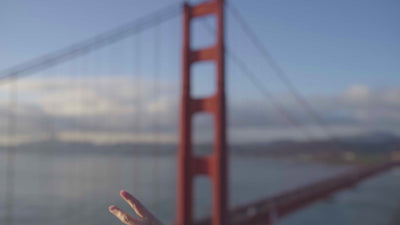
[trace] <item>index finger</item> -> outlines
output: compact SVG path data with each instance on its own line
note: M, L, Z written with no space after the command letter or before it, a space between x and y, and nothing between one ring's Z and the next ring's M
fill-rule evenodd
M134 198L131 194L124 190L123 189L120 193L121 197L131 206L138 216L142 218L144 217L148 217L150 216L148 211L147 210L136 198Z

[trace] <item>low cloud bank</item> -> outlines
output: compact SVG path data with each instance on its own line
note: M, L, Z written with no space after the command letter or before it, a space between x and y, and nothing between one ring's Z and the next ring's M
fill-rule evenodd
M31 78L19 81L15 84L0 85L0 145L15 145L52 139L65 142L88 142L96 144L160 142L167 143L177 142L177 135L179 87L167 81L160 81L156 87L154 81L142 79L139 86L137 80L128 76L100 77L96 79L82 78L73 80L65 76L56 76L52 78ZM400 88L390 88L383 90L373 90L363 85L357 84L334 96L309 96L308 99L313 107L320 114L334 135L343 137L380 130L388 131L396 134L400 134ZM267 100L252 100L242 101L233 99L229 101L228 131L230 142L235 143L289 139L301 140L326 138L326 135L294 100L286 95L280 95L279 101L291 115L301 122L312 135L306 135L287 121ZM201 116L194 121L195 130L194 137L195 142L206 142L212 140L212 119ZM10 95L11 89L18 90L16 95Z

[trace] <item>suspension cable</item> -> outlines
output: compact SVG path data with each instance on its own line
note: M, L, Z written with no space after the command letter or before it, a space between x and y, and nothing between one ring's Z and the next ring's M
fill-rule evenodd
M269 52L254 32L246 22L237 9L236 9L231 2L230 4L226 3L227 8L229 9L233 16L238 22L244 33L248 36L250 40L256 48L256 49L260 51L265 60L271 67L275 71L277 76L285 85L298 103L310 116L316 123L319 128L323 130L329 139L342 146L347 144L345 144L335 136L332 135L330 130L323 119L307 100L300 92L290 80L287 75L283 69Z
M95 50L116 42L120 40L141 32L142 31L149 29L160 23L165 22L176 17L176 16L180 15L181 3L179 2L167 6L155 12L142 17L110 31L102 33L84 41L79 42L62 49L25 62L4 70L0 72L0 84L13 77L20 77L61 63L72 59L80 55L87 54Z
M226 46L225 49L225 53L229 55L242 71L245 76L249 79L264 96L269 99L273 106L277 111L280 115L284 116L287 120L289 122L296 127L301 130L303 130L302 134L306 136L307 139L310 139L311 131L307 128L297 119L293 116L286 110L284 108L275 98L271 92L264 86L262 84L257 78L250 70L246 64L231 50ZM209 33L213 33L214 29L210 25L210 24L203 20L203 25Z

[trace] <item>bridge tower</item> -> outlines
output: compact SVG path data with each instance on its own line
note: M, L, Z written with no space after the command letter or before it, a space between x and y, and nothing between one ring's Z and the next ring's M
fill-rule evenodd
M185 2L183 12L183 57L182 80L182 92L180 126L180 138L178 158L177 213L177 225L193 225L193 182L195 177L201 175L209 177L212 182L212 225L224 225L228 224L227 217L227 202L228 198L227 181L227 162L226 139L226 108L225 85L224 30L224 0L211 0L192 6ZM214 131L213 150L211 154L205 157L195 156L192 152L192 119L195 114L202 112L212 114L214 121ZM216 85L216 92L210 97L196 99L191 96L191 67L193 64L202 61L208 61L216 64L216 73L215 79ZM216 26L216 42L210 47L202 49L191 49L191 20L210 15L215 16Z

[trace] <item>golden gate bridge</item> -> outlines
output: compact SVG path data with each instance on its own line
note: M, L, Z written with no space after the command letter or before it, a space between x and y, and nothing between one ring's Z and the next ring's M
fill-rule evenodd
M231 72L226 72L226 60L236 66L239 74L260 93L266 104L271 104L274 109L289 125L294 127L307 138L312 138L314 133L280 103L259 77L265 77L264 73L255 73L250 66L233 47L226 44L225 25L226 12L230 14L238 26L261 55L262 60L274 71L278 78L287 88L297 103L308 115L315 124L337 148L351 150L351 146L335 136L320 114L312 106L291 81L233 5L221 0L211 0L196 4L182 3L172 5L123 26L60 50L17 65L1 72L0 79L3 93L8 92L8 111L1 116L6 117L7 129L3 135L7 137L5 143L6 153L5 168L6 172L5 193L4 224L14 224L18 216L15 212L16 204L15 196L18 162L16 154L21 146L30 146L39 141L58 140L72 140L77 142L88 140L98 144L105 140L111 143L130 140L139 143L135 148L135 155L147 150L139 142L147 140L152 143L154 191L153 196L156 202L160 194L161 178L159 165L162 145L170 143L171 137L161 134L167 122L161 114L152 113L157 111L157 104L145 112L146 102L153 99L156 103L171 90L165 87L164 81L170 79L180 81L179 96L180 113L177 104L171 103L172 110L169 114L180 114L179 121L173 121L179 123L179 149L177 155L177 181L176 224L182 225L197 224L273 224L280 218L317 201L324 199L341 190L351 187L372 176L399 166L399 161L388 161L377 165L358 167L336 175L269 197L231 209L229 207L228 157L229 141L227 134L230 93L226 91L226 81ZM162 77L163 71L169 64L162 61L168 59L167 45L162 40L166 34L175 35L170 26L167 32L162 33L163 27L180 16L183 23L181 39L176 39L177 44L181 46L180 58L181 78ZM197 176L207 177L211 180L212 216L196 220L194 214L194 198L195 180ZM86 90L87 86L101 85L101 94L116 95L125 91L121 83L113 81L115 74L127 73L133 74L121 82L132 88L130 94L135 96L129 108L120 109L110 101L96 103L96 93ZM206 154L197 154L195 150L194 137L194 116L201 113L205 113L211 116L212 149ZM215 87L215 92L209 95L200 97L193 96L193 89L199 84L194 77L193 67L202 63L212 64L214 76L210 85ZM142 131L130 136L112 136L111 133L116 129L111 122L99 126L93 118L97 114L91 111L103 112L110 117L110 121L126 113L130 115L132 125L130 129ZM200 48L193 48L194 35L193 31L194 21L198 21L215 42ZM27 107L37 101L50 101L51 105L45 109L48 115L58 114L59 122L56 117L48 116L47 120L35 116L35 107ZM45 99L49 93L61 87L60 83L67 84L70 97L63 102L61 95L55 95L56 100ZM41 124L44 131L33 130L34 135L24 134L25 129L31 129L36 127L25 127L25 123L31 124L23 117L23 113L32 114L31 120ZM141 170L136 156L133 163L133 182L137 189L140 178L137 171ZM79 131L86 130L94 132L97 128L106 130L101 137ZM66 146L52 142L49 155ZM111 159L108 165L114 170L123 170ZM150 49L143 47L143 43L152 40L154 44ZM88 125L77 119L67 120L70 116L92 122ZM80 213L72 208L68 213L72 217ZM44 84L48 89L48 93L39 88L33 88ZM144 127L145 119L152 123L151 127ZM69 107L65 106L72 102L82 102ZM69 78L62 77L59 73L70 74ZM144 73L153 73L152 77L144 77ZM147 60L151 61L147 67L142 64ZM120 96L123 103L128 99ZM58 137L57 129L63 130ZM67 129L63 127L66 123L70 124ZM71 147L79 152L79 147ZM34 77L43 77L36 81ZM110 74L109 79L103 74ZM31 91L26 92L26 85ZM103 174L108 178L113 175ZM213 18L210 24L209 16Z

